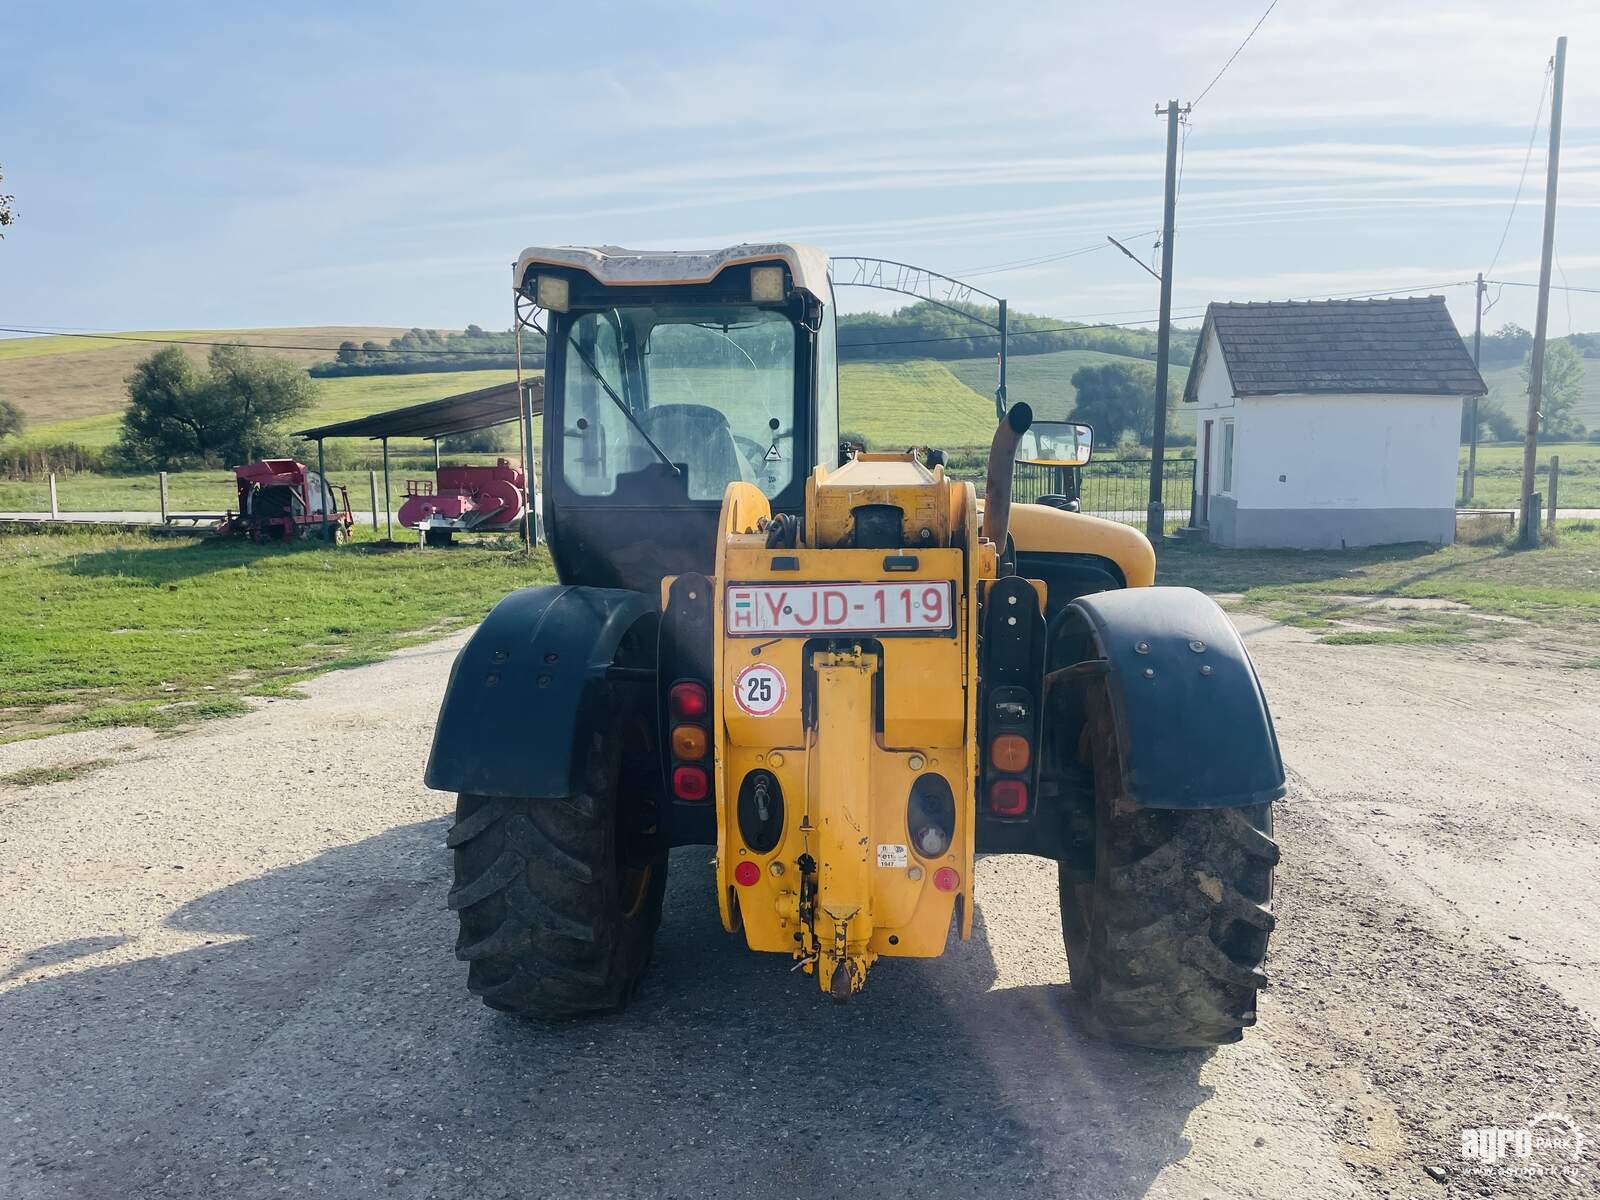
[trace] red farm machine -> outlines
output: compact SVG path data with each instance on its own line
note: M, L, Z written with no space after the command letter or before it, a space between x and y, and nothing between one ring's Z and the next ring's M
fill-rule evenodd
M524 473L503 457L493 466L466 466L438 467L435 481L407 480L407 497L398 515L401 526L417 530L429 545L449 544L456 532L499 531L513 528L520 522L528 498Z
M353 521L346 488L329 485L322 475L291 459L271 459L234 467L238 500L237 511L229 511L217 528L222 535L245 536L256 542L284 541L299 537L326 537L335 542L347 540Z

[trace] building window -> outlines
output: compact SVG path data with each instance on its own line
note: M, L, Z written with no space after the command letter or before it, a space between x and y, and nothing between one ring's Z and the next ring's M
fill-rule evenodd
M1235 435L1235 422L1231 420L1222 421L1222 437L1221 492L1230 496L1233 492L1234 453Z

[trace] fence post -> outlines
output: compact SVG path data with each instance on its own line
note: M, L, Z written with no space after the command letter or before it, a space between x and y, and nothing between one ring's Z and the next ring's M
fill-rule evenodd
M1551 459L1549 482L1549 500L1547 521L1550 528L1555 529L1558 500L1558 487L1560 463L1560 455L1553 455Z
M163 525L167 524L169 520L169 487L168 474L165 470L158 473L158 482L160 513L160 520Z
M369 468L370 513L373 529L376 534L379 527L378 515L376 470Z
M52 471L48 476L48 482L50 515L53 520L59 517L59 512L56 474Z

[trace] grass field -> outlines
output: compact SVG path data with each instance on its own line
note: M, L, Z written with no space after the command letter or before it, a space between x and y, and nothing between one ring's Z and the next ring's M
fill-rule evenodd
M355 376L316 380L319 399L314 409L293 422L293 427L300 428L345 420L450 395L489 387L514 379L513 371L484 370L377 376ZM95 415L56 422L31 424L26 431L26 440L36 442L73 442L93 448L106 448L117 441L120 433L120 411L127 398L123 392L117 409ZM4 384L0 382L0 394L5 394Z
M1527 386L1520 366L1512 366L1482 373L1489 390L1488 400L1496 403L1515 420L1519 428L1523 426L1527 402ZM1600 359L1583 358L1585 371L1582 395L1574 409L1575 418L1590 431L1600 428Z
M1561 460L1558 501L1561 508L1600 508L1600 443L1542 443L1539 449L1535 488L1542 493L1546 505L1549 500L1548 476L1551 456L1558 455ZM1479 446L1473 507L1512 508L1520 504L1523 448L1520 444L1496 444ZM1465 467L1468 451L1463 447L1460 456L1461 468Z
M401 646L479 619L506 591L553 578L545 553L467 545L427 553L360 540L338 549L314 541L267 548L238 541L158 539L142 535L73 534L0 536L0 741L64 729L136 724L168 729L195 719L244 711L243 695L287 695L294 682L315 672L372 660Z
M1168 543L1160 553L1157 582L1235 595L1238 605L1317 633L1320 639L1335 644L1456 642L1494 639L1535 628L1548 635L1564 666L1600 666L1595 645L1600 634L1600 522L1577 522L1558 528L1557 535L1534 550L1518 551L1507 545L1498 522L1479 534L1482 540L1442 548L1410 545L1341 551L1231 551L1194 543Z
M213 341L237 340L282 348L275 352L302 367L331 359L342 340L385 342L405 330L380 327L338 327L277 329L139 332L117 335L140 340L125 341L75 336L14 338L0 339L0 396L17 403L33 427L52 427L58 423L119 412L126 402L124 379L138 362L163 346L162 339ZM180 347L196 362L203 362L209 348L200 344ZM68 440L68 434L51 435L58 440Z
M1153 369L1154 364L1146 361L1092 350L1068 350L1036 355L1013 355L1008 362L1008 396L1011 401L1026 401L1040 419L1062 420L1069 416L1076 400L1076 393L1070 378L1079 368L1114 363L1144 365ZM987 397L992 397L996 383L996 361L992 358L973 358L953 361L946 364L952 373L969 387ZM1188 368L1174 366L1171 373L1173 383L1180 391L1187 378Z

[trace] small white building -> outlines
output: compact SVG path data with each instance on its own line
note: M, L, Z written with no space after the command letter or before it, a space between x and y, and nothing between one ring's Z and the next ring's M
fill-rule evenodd
M1228 547L1334 548L1421 541L1448 545L1454 538L1461 399L1487 391L1440 296L1357 301L1218 303L1209 304L1183 401L1195 406L1197 449L1194 524L1205 529L1207 540Z

